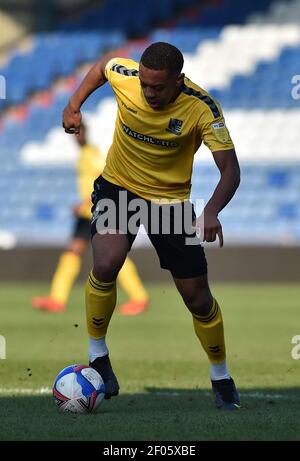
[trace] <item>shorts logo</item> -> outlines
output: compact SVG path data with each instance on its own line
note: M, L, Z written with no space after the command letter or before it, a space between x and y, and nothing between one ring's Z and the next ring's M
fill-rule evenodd
M212 123L212 128L213 132L216 137L220 142L225 144L231 141L229 133L224 121L219 121L221 122Z
M171 118L169 122L169 125L167 129L166 127L166 131L170 132L176 135L181 135L181 130L183 123L183 121L178 119L173 119Z

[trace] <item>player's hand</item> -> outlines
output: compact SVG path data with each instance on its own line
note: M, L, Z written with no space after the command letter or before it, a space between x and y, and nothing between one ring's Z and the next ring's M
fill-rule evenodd
M64 127L66 133L72 134L79 135L82 118L81 112L72 107L70 103L65 107L65 108L63 112L63 129Z
M82 203L80 203L76 204L74 207L73 205L72 211L73 215L77 217L78 217L81 211L82 207Z
M223 237L222 226L216 214L207 209L204 209L204 222L203 237L203 241L209 242L213 242L216 241L216 237L218 236L219 242L219 246L223 248Z
M194 224L194 228L198 237L204 242L215 242L217 235L219 239L219 246L223 248L223 236L222 227L220 222L216 214L208 209L205 209L203 213L196 220Z

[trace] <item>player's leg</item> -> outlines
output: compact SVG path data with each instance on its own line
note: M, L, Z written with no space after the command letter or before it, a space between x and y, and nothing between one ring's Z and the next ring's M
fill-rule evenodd
M72 287L79 274L81 266L82 258L86 251L89 245L88 241L81 238L74 238L70 243L67 250L61 256L56 271L52 280L50 293L50 297L64 305L66 305Z
M216 398L216 403L219 408L223 407L232 410L238 408L240 405L239 397L232 379L227 368L223 321L220 307L217 301L212 295L208 284L207 275L186 279L173 277L177 288L182 297L185 304L193 316L194 329L211 364L210 374L212 385Z
M116 304L116 280L118 273L124 262L128 251L129 244L126 236L121 234L107 234L105 235L95 234L92 239L93 259L93 268L88 278L86 291L87 313L88 330L91 336L99 338L105 336L109 322Z
M193 322L195 331L205 351L212 366L211 373L211 379L225 379L230 377L225 363L226 355L223 322L221 311L217 301L212 295L208 283L206 274L201 276L187 279L173 277L176 286L185 304L193 316Z
M94 264L86 285L86 311L87 325L89 337L89 359L91 366L97 370L101 375L104 381L106 389L105 398L109 398L114 395L118 395L119 386L116 378L112 370L109 358L109 353L106 342L106 336L108 328L116 303L116 280L118 273L124 262L129 248L129 244L126 235L118 234L107 234L105 235L95 234L92 239L92 243Z
M192 314L194 323L195 331L211 363L219 364L224 361L226 356L224 338L223 325L221 313L218 303L213 297L210 290L207 279L207 274L191 278L177 278L173 276L174 281L179 292L185 304ZM228 377L228 375L223 377Z
M82 218L78 218L75 223L73 234L72 238L67 247L60 257L54 274L51 282L50 295L45 297L37 297L32 300L32 305L34 307L52 312L64 312L70 292L70 291L80 271L82 258L90 243L90 220Z
M131 234L125 229L120 230L121 226L119 219L123 208L119 206L120 198L120 192L125 192L122 188L111 183L100 177L94 183L95 188L92 197L94 206L91 230L92 234L93 266L86 285L86 309L87 325L89 336L89 355L90 365L98 371L104 380L106 389L104 398L108 398L119 393L119 386L110 364L109 353L106 342L106 334L116 303L116 279L134 240L135 235ZM126 194L126 200L131 199Z
M239 403L234 384L227 369L223 322L220 308L216 299L212 296L207 279L207 263L203 248L191 228L191 218L193 214L187 215L190 220L187 224L184 220L186 208L184 203L182 209L182 215L174 210L174 220L171 220L169 234L148 235L155 248L160 260L161 267L170 271L177 287L186 305L192 314L194 327L196 333L206 353L211 364L211 377L214 393L216 388L215 382L222 393L223 399L217 398L217 405L233 410ZM181 217L184 225L181 229L181 233L175 231L175 220ZM186 232L186 228L190 229L190 234ZM178 220L176 224L178 230Z
M149 304L149 299L148 294L140 278L136 267L132 260L128 257L127 257L119 273L117 281L118 281L122 289L124 290L128 297L128 301L118 307L118 312L123 315L137 315L143 312L148 308Z

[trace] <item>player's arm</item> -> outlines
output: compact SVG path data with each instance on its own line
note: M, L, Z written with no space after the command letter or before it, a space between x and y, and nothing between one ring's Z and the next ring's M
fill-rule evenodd
M240 170L238 160L234 149L222 150L213 152L213 157L221 176L214 192L204 209L204 236L203 241L212 242L216 240L216 236L218 235L221 248L223 245L223 240L222 227L218 217L219 212L227 205L234 195L240 183Z
M105 73L106 64L116 55L111 53L106 55L100 60L96 62L87 74L76 91L71 97L63 112L63 126L66 133L79 134L81 122L81 114L80 109L85 100L97 89L106 83L107 79Z
M90 206L91 208L91 200L90 196L73 206L72 211L74 216L80 216L80 214L85 207Z

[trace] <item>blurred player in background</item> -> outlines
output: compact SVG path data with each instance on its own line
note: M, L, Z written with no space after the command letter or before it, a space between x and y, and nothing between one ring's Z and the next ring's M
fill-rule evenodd
M105 159L97 147L89 144L86 138L86 128L82 123L80 131L76 138L80 148L79 157L77 166L78 180L78 188L81 202L73 208L73 213L76 219L72 237L65 252L61 255L51 283L50 295L43 297L36 297L32 299L32 303L33 307L51 312L61 312L65 311L70 291L80 271L82 259L89 247L91 238L91 195L95 178L97 178L104 168L105 164ZM137 315L143 312L148 306L149 302L147 293L140 279L136 268L132 260L128 257L118 275L118 281L128 297L128 301L118 307L118 312L124 315Z

